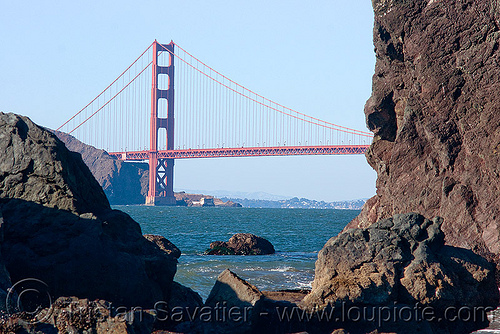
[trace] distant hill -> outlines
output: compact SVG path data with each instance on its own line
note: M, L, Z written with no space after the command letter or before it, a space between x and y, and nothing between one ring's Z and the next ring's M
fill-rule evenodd
M360 210L366 201L365 199L352 200L348 201L329 202L312 200L304 198L299 198L295 197L290 199L274 201L272 200L260 200L222 197L221 201L230 201L240 203L243 207L258 208L294 208L317 209L345 209Z
M149 168L147 163L141 162L127 162L119 160L109 154L105 151L83 143L71 135L57 131L52 132L63 142L70 151L80 153L84 162L89 168L92 173L103 189L111 205L117 205L144 204L146 195L148 191L148 186Z

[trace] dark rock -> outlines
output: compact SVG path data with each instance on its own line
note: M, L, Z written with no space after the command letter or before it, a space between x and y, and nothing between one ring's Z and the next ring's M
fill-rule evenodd
M168 298L176 269L177 259L160 249L142 236L140 226L125 213L111 209L104 193L79 154L70 152L56 136L34 124L26 117L0 113L0 211L3 217L2 231L4 238L1 247L1 255L13 283L28 278L38 279L46 283L52 296L72 296L91 299L104 299L119 305L152 307L156 301Z
M0 331L3 333L43 333L47 334L66 333L124 334L126 333L135 334L148 334L152 332L154 320L154 312L140 309L125 310L115 309L108 301L98 300L91 301L87 299L79 299L75 297L60 297L48 308L41 310L34 319L25 313L20 313L0 321Z
M174 281L172 285L171 293L168 300L168 304L175 307L181 307L188 308L199 307L203 305L203 301L199 294L191 289L180 284Z
M4 262L0 261L0 311L7 311L7 303L9 299L17 300L18 296L17 295L9 295L9 289L12 285L10 275L5 267ZM2 225L3 227L3 218L0 211L0 246L3 241ZM0 251L0 258L1 260L1 249Z
M263 294L254 286L239 277L228 269L225 269L218 277L215 284L210 293L205 304L209 306L214 306L218 303L226 302L228 305L241 306L254 306L263 298Z
M81 154L83 160L103 189L110 203L114 205L131 204L144 204L148 189L148 183L149 171L147 163L135 162L125 162L110 155L105 151L83 143L71 135L58 131L54 131L58 138L65 143L66 147L71 151L76 152Z
M198 315L203 306L203 301L199 294L192 290L174 281L171 288L171 293L169 297L165 302L161 302L154 306L157 317L154 328L161 331L158 333L164 333L160 330L167 329L179 328L178 332L192 332L193 322Z
M210 249L204 253L208 255L263 255L274 254L275 250L272 244L267 240L249 233L239 233L234 235L226 242L217 241L210 244Z
M226 242L219 241L215 241L215 242L210 243L210 249L209 249L204 253L207 255L236 255L236 253L234 249L230 248Z
M165 252L170 255L177 259L181 256L181 252L176 246L163 236L145 234L144 237L148 240L152 242Z
M289 290L267 291L261 291L267 299L277 301L286 301L291 303L296 304L300 303L304 298L304 297L310 293L310 290L302 289L296 290Z
M441 216L445 220L442 227L448 245L466 248L497 261L500 253L500 136L500 101L498 94L500 83L500 30L500 8L498 2L489 0L467 1L442 0L438 1L395 1L373 0L375 16L374 41L377 62L375 70L372 95L364 107L368 126L376 135L366 155L369 163L378 174L377 193L364 207L361 214L348 227L366 227L379 220L403 212L417 212L427 217Z
M103 191L86 166L82 162L79 154L68 151L62 142L49 132L37 126L25 117L21 117L11 113L7 114L0 113L0 199L7 199L14 198L43 205L49 207L76 213L99 212L111 209Z
M14 283L26 278L37 278L47 283L53 296L73 296L92 299L103 299L122 305L152 307L155 302L167 298L176 269L176 259L160 249L142 236L139 225L124 213L117 211L110 211L98 217L90 213L79 216L71 213L44 207L34 203L12 199L0 206L4 217L4 231L5 239L2 245L2 253L6 266Z
M275 250L272 244L267 240L261 237L248 233L239 233L234 235L229 239L228 243L228 247L233 249L237 255L259 255L274 254Z
M261 305L264 299L264 295L254 286L245 281L226 268L219 276L206 301L205 305L213 309L224 306L228 309L233 309L235 313L241 314L241 319L238 317L230 317L224 321L216 321L211 324L215 326L217 333L252 333L255 326L261 310Z
M302 300L302 306L312 310L316 310L330 306L338 306L344 303L356 306L388 306L393 308L397 305L419 305L431 307L440 317L451 307L458 309L462 307L484 309L489 307L493 309L498 305L499 294L494 279L494 266L483 258L469 250L444 245L444 235L440 228L442 220L438 218L429 220L415 213L398 215L380 221L365 229L350 229L329 240L319 253L311 293ZM485 326L486 321L451 321L446 324L448 330L465 333ZM442 326L445 322L435 322L431 327Z

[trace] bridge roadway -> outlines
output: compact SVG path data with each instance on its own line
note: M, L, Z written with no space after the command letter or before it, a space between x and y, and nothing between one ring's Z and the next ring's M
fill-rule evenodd
M329 146L291 146L269 147L257 147L225 148L201 149L191 149L161 150L157 151L157 159L166 159L207 158L226 157L241 157L264 156L279 156L302 155L335 155L358 154L364 154L370 145L331 145ZM111 152L109 154L121 160L148 160L150 151L129 151L127 152Z

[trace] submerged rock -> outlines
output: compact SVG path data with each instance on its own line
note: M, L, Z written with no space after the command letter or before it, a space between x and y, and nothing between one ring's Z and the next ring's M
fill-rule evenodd
M228 242L217 241L210 244L210 248L204 253L208 255L265 255L274 254L275 252L274 246L267 240L261 237L248 233L238 233L231 237Z

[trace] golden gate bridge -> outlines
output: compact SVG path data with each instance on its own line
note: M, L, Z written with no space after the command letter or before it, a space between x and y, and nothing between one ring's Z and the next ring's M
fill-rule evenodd
M242 86L205 64L172 41L168 44L160 44L155 40L139 57L93 100L57 129L70 134L87 144L106 150L109 154L123 160L147 160L149 164L149 188L146 205L174 205L173 178L175 159L258 156L362 154L366 151L373 138L372 133L356 130L327 122L291 109L264 97Z

